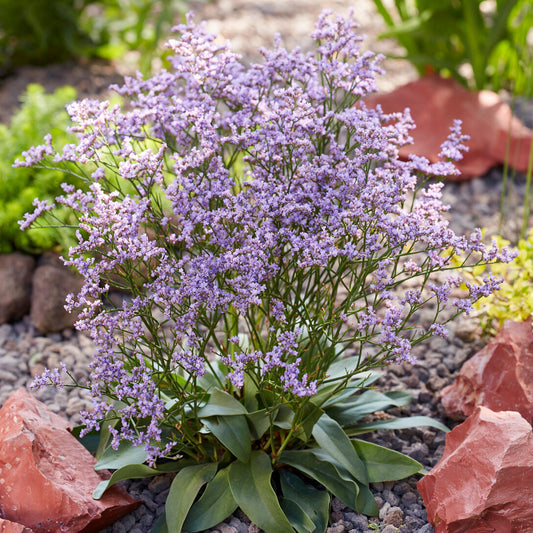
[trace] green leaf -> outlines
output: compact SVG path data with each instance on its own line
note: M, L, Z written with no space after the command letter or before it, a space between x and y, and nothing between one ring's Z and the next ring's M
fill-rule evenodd
M279 406L279 410L274 420L274 426L281 428L279 429L289 430L292 428L292 424L294 417L294 411L284 404Z
M200 418L204 418L214 416L241 415L247 413L247 411L243 404L242 404L230 394L217 388L214 388L211 394L208 403L203 407L198 410L197 415Z
M119 482L128 479L136 479L155 476L161 474L161 471L154 469L142 464L133 464L124 466L113 473L110 479L100 482L93 493L93 498L99 500L104 493L106 489Z
M194 532L206 530L221 522L235 511L238 506L230 490L228 478L228 467L219 471L216 475L207 485L203 494L192 506L183 525L184 529L190 532Z
M365 466L359 457L350 440L340 425L325 413L324 413L313 427L312 434L319 446L323 449L336 460L357 480L364 484L368 484L368 478Z
M362 434L381 429L403 429L422 426L429 426L446 432L450 431L445 425L426 416L412 416L414 417L398 418L393 418L364 424L360 424L345 429L347 435L352 436Z
M303 415L302 420L297 428L296 427L295 436L305 442L307 442L311 437L314 428L317 422L321 417L325 413L312 402L308 402L300 409L303 411Z
M150 533L169 533L168 528L166 522L166 514L163 510L163 512L152 526Z
M293 529L279 504L277 497L271 485L272 466L269 456L262 451L255 450L251 454L249 462L235 461L229 465L229 484L234 498L243 512L249 517L252 522L269 533L294 533Z
M325 409L329 416L336 420L342 426L347 426L354 423L365 416L374 412L387 409L391 407L398 407L408 405L412 399L411 395L403 391L391 391L387 393L383 393L372 390L368 390L341 403Z
M213 478L218 468L218 463L208 463L184 468L178 473L172 482L165 506L165 510L167 518L166 523L169 531L175 533L181 532L183 524L190 509L196 497L202 486Z
M205 425L215 436L235 457L244 462L249 460L251 449L251 434L245 415L233 415L231 416L219 416L208 418L202 420Z
M368 486L359 484L359 491L356 499L356 503L355 510L359 513L364 514L368 516L376 516L380 513L375 499Z
M259 407L257 397L258 389L255 383L252 379L249 374L245 373L244 376L244 384L243 389L244 403L246 408L248 412L257 411Z
M330 497L327 491L314 488L312 485L306 483L297 475L283 468L279 470L282 491L285 498L298 504L298 505L312 521L314 525L313 531L317 533L322 533L326 531L329 515ZM287 512L282 501L281 505L289 519L295 528L298 529Z
M281 507L287 518L293 527L299 533L313 533L315 530L315 525L311 519L300 505L296 501L282 496L279 500Z
M79 425L72 428L71 433L93 456L98 449L101 438L100 437L100 432L94 430L88 433L84 437L80 437L80 432L85 429L85 425Z
M368 474L369 483L377 482L392 481L406 478L411 475L419 472L423 468L421 464L413 459L399 452L365 441L354 439L352 444L359 456L365 464Z
M116 470L128 465L142 464L146 461L148 454L142 447L134 447L130 441L124 440L119 443L119 447L116 451L111 447L107 448L103 455L94 467L95 470L110 469Z
M270 416L265 409L253 412L246 415L251 431L251 436L253 440L260 439L268 429L270 426ZM273 418L276 414L274 411Z
M302 472L320 483L346 505L352 509L355 509L357 496L359 488L355 481L351 478L349 473L341 467L341 469L334 463L319 455L313 450L291 450L287 451L283 451L279 458L279 464L286 463Z

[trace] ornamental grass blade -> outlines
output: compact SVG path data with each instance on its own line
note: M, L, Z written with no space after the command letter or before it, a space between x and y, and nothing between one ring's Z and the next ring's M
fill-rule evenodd
M233 513L238 506L231 492L228 477L228 467L219 471L211 481L207 485L203 494L192 506L183 525L184 529L192 533L200 531L206 530L218 524Z
M279 504L278 499L271 485L272 466L269 456L262 451L255 450L251 454L249 462L235 461L229 465L229 484L234 498L241 510L249 517L252 522L269 533L294 533L293 528Z
M445 425L426 416L412 416L414 417L398 418L394 418L363 424L359 424L352 427L345 428L345 431L348 436L354 436L370 432L381 429L403 429L422 426L427 426L436 428L445 432L450 431Z
M334 419L342 426L347 426L355 423L360 419L374 412L387 409L393 407L399 407L407 405L411 402L412 398L410 394L403 391L391 391L386 393L370 390L342 402L330 407L323 407L329 416Z
M243 462L248 462L251 450L251 434L245 415L233 415L231 416L216 416L211 418L207 418L202 420L205 425L221 443L227 449L238 459Z
M351 442L359 456L365 464L367 470L369 483L379 482L392 481L403 479L421 471L423 467L420 463L409 457L399 452L365 441L354 439Z
M325 413L324 413L315 424L312 431L312 435L319 446L341 465L357 480L364 484L368 484L368 478L365 466L359 457L350 440L340 425Z
M218 467L218 463L208 463L199 465L191 466L185 468L178 473L172 482L165 506L165 510L167 518L166 523L169 531L173 533L177 533L181 532L183 524L192 505L198 493L203 485L208 482L214 477Z
M291 501L296 502L298 505L312 521L314 525L312 532L316 533L322 533L326 531L329 517L330 497L327 491L317 489L311 485L306 483L297 475L283 468L279 470L281 487L284 497ZM297 529L290 515L285 508L283 502L281 502L282 507L292 524Z
M352 509L355 509L356 503L356 498L359 491L358 485L344 469L338 467L333 463L323 459L315 454L313 450L292 450L282 452L279 458L279 463L285 463L295 468L309 477L320 483L346 505Z
M314 533L315 529L315 524L300 505L296 501L282 496L279 500L281 507L287 518L293 527L299 533Z
M200 418L204 418L214 416L241 415L247 413L246 407L231 395L221 389L215 388L211 393L208 403L203 407L198 410L197 415Z

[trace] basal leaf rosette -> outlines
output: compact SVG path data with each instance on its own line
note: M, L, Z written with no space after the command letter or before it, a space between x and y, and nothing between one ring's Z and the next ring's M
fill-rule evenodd
M69 308L82 310L76 328L89 334L96 346L90 382L74 384L91 390L95 410L83 414L86 433L100 431L99 466L117 471L95 491L97 497L112 483L127 478L177 471L169 496L165 521L168 531L199 531L214 526L239 507L267 532L326 530L331 494L352 508L371 515L378 511L368 484L407 476L422 469L417 461L353 437L373 430L426 424L446 428L425 417L368 422L367 414L408 403L409 396L401 391L379 392L370 388L383 365L411 359L410 347L433 335L446 335L446 323L499 286L493 278L469 285L463 297L451 298L463 281L452 261L457 255L477 264L511 259L510 251L485 247L475 233L471 239L455 235L448 225L437 182L424 186L424 178L457 173L451 161L431 164L422 157L400 162L397 149L409 141L413 124L408 112L391 115L365 108L364 97L374 90L379 58L368 52L362 54L354 20L323 14L313 34L317 51L262 50L263 62L245 67L239 57L191 21L177 28L179 39L169 41L171 69L148 79L130 77L116 90L128 100L124 107L87 99L67 107L79 142L55 153L51 144L28 152L22 165L74 162L89 186L83 191L66 185L56 204L69 207L78 219L78 243L64 260L85 278L83 289L68 299ZM441 154L445 160L460 157L464 138L455 122ZM113 286L127 292L122 304L115 307L107 296ZM435 312L431 325L416 320L421 309L431 305ZM59 383L59 371L47 371L34 384ZM25 224L52 208L42 204Z

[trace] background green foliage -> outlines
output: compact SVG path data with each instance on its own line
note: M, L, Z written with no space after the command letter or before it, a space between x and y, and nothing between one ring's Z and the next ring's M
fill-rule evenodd
M140 51L140 68L149 70L152 58L159 42L170 30L171 26L179 22L186 10L186 0L24 0L0 0L0 76L14 67L25 64L44 64L63 61L73 57L88 56L112 59L120 57L128 50Z
M32 253L48 249L67 247L71 233L67 230L58 228L33 229L22 232L17 223L25 213L33 211L32 202L36 196L41 200L52 199L63 192L59 184L67 182L80 186L78 180L57 170L36 168L13 168L12 164L22 151L27 150L29 146L41 144L46 133L52 133L56 146L61 146L73 140L73 136L65 132L70 122L64 106L76 97L76 90L69 86L58 89L52 94L46 94L41 86L34 84L28 86L26 93L22 97L22 107L13 117L10 126L0 125L0 254L18 250ZM66 223L66 213L59 213L59 217Z
M533 3L529 0L394 0L395 8L388 10L383 0L373 0L389 29L380 37L394 37L407 52L403 57L411 62L421 74L436 72L445 76L452 76L470 88L499 90L508 89L517 94L533 96L533 89L531 63L533 56L531 48L531 37L528 45L528 34L533 26Z

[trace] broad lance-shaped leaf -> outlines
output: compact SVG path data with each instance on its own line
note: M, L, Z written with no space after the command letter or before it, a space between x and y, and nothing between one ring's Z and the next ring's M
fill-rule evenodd
M111 447L108 448L94 467L95 470L110 469L116 470L124 466L138 464L142 464L146 461L148 454L142 447L134 447L130 441L123 440L121 441L117 450L115 450Z
M360 513L370 516L377 516L379 513L379 509L376 501L373 495L368 486L359 484L359 491L356 499L356 503L355 510Z
M317 489L310 484L307 484L297 475L282 467L279 471L282 492L284 496L288 500L285 504L281 500L281 505L293 527L298 530L307 528L308 524L305 518L299 517L300 510L312 521L313 525L312 531L316 533L323 533L327 527L329 516L330 497L328 491ZM293 515L289 514L287 509L292 503L295 502L299 507ZM295 526L297 521L299 527Z
M238 506L231 492L228 477L228 467L219 471L213 479L208 483L204 492L200 498L193 504L182 527L187 531L196 532L206 530L218 524L233 513Z
M373 390L369 390L357 396L354 396L330 407L323 407L329 416L334 419L342 426L347 426L356 422L360 419L367 415L377 411L385 410L391 407L398 407L408 405L412 399L411 395L403 391L391 391L386 393L382 393Z
M214 416L240 415L248 413L247 411L243 404L242 404L230 394L217 388L214 388L206 405L198 410L197 414L199 418L204 418Z
M185 468L178 473L172 482L165 506L166 520L168 531L174 533L180 533L184 522L191 507L198 493L203 485L208 482L214 477L218 467L218 463L209 463L205 464L190 466Z
M369 515L376 515L378 512L378 508L374 498L367 485L361 483L353 479L357 489L355 501L351 507L360 513L363 513ZM312 452L317 458L334 467L343 478L348 479L352 479L350 473L335 459L322 448L317 448L312 450Z
M251 449L251 434L245 415L233 415L231 416L218 416L207 418L202 420L205 425L222 444L226 448L236 457L245 463L249 460Z
M280 497L279 502L284 513L291 524L298 533L314 533L315 529L315 525L299 503L291 499L284 497Z
M262 410L249 413L246 415L250 428L252 440L260 439L269 428L270 426L271 416L268 414L266 409L262 409ZM275 412L272 415L273 418L276 414Z
M403 429L422 426L430 426L448 433L449 429L445 425L429 417L423 416L412 416L414 417L398 418L393 418L386 420L382 420L370 423L360 424L346 428L345 431L348 436L354 436L381 429Z
M355 439L351 441L358 454L366 465L370 484L376 482L393 481L403 479L421 471L423 467L420 463L410 457L396 451L365 441Z
M272 466L270 458L265 452L257 450L252 452L248 462L234 461L229 466L229 482L232 494L239 507L249 517L252 522L269 533L294 533L293 528L281 508L276 495L271 485Z
M341 426L333 419L324 413L315 424L312 431L312 435L321 448L323 449L336 460L357 480L364 484L368 484L368 479L365 467Z
M164 473L173 472L182 469L181 461L174 463L170 463L159 468L155 469L143 464L133 464L124 466L115 471L109 479L99 483L93 493L93 499L100 499L106 490L113 485L121 481L128 479L136 479L156 476ZM162 467L168 467L165 469Z
M279 458L279 464L285 463L295 468L306 475L320 483L346 505L352 509L356 508L356 499L359 491L359 487L355 481L345 469L337 467L334 463L327 460L315 453L316 450L291 450L287 451L283 451Z

